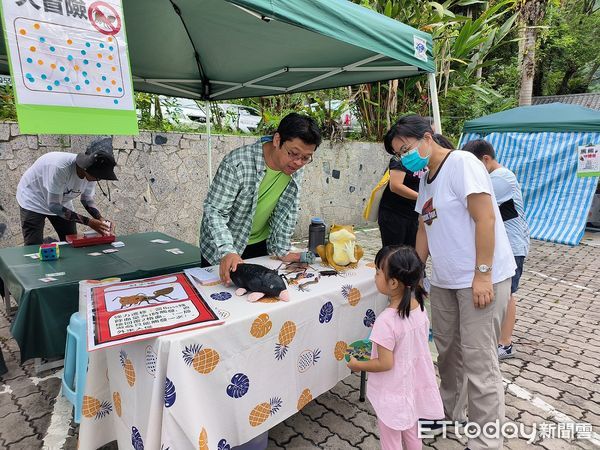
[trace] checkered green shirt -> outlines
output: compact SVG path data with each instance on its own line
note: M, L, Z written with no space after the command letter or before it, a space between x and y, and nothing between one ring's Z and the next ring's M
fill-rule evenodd
M200 233L200 251L202 256L213 265L219 264L221 258L228 253L242 254L247 245L257 204L259 187L266 173L266 167L263 154L263 144L271 140L271 136L262 138L256 143L238 148L224 157L211 184L205 201ZM300 187L303 174L303 168L291 175L291 180L281 195L269 220L270 234L266 241L269 254L280 257L287 254L291 246L291 239L298 217Z

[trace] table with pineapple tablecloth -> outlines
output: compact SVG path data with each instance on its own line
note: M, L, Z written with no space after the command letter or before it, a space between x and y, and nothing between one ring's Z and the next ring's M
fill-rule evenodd
M226 449L249 441L294 414L314 398L332 388L337 382L350 374L344 356L348 344L367 337L377 314L387 305L387 299L375 290L373 265L361 261L358 267L338 276L320 277L317 283L301 285L318 278L317 271L326 269L318 263L313 265L299 284L290 284L290 302L266 299L252 304L234 294L234 287L226 287L221 284L199 287L200 293L224 320L224 324L108 348L90 353L89 365L80 433L80 449L94 449L117 439L120 448L151 449ZM251 261L275 268L281 263L265 257Z

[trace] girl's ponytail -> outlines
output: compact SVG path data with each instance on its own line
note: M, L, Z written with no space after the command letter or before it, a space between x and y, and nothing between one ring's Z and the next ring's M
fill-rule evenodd
M398 313L400 317L405 318L409 316L411 307L412 291L410 285L405 285L405 287L402 299L398 307Z
M422 285L422 282L419 282L415 289L415 298L421 306L423 308L424 303L427 296L427 292Z

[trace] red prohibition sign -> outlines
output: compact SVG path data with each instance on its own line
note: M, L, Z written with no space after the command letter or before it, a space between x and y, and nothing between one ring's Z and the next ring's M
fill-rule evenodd
M88 18L91 24L101 33L107 35L115 35L121 30L121 18L113 6L103 1L96 1L89 6L88 11Z

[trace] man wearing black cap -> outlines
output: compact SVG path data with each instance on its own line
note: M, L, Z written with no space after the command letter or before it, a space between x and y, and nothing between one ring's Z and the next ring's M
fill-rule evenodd
M114 170L116 163L113 155L112 138L104 138L91 143L84 153L74 154L63 152L51 152L43 155L24 173L17 187L17 200L19 204L23 236L25 245L38 245L42 243L45 219L48 218L62 242L67 235L76 233L76 223L81 223L104 235L110 232L109 222L104 219L98 210L94 201L95 182L99 180L117 180ZM81 202L92 218L76 213L71 200L81 195Z

